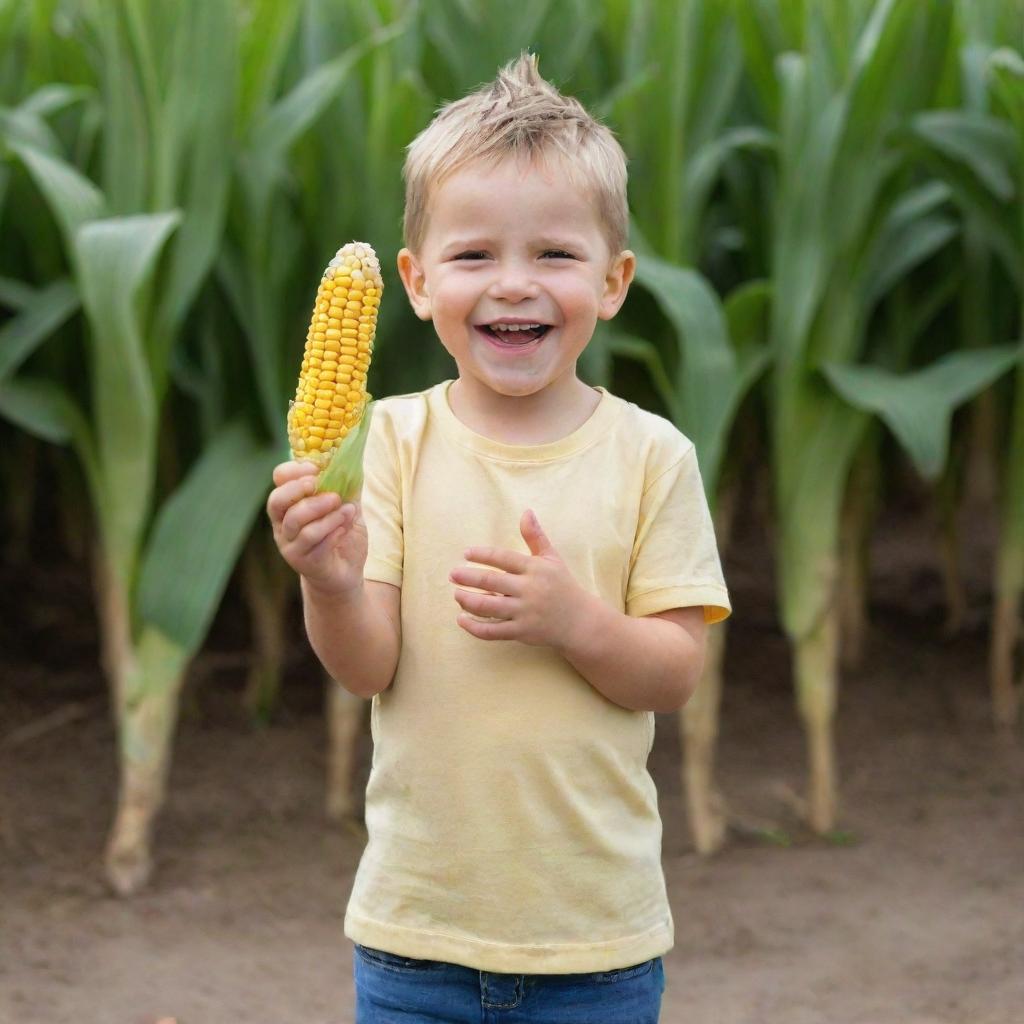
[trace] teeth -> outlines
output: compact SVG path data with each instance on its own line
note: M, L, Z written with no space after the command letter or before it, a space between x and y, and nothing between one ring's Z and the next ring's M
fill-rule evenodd
M498 331L511 331L530 330L539 329L542 325L538 323L532 324L508 324L497 323L490 325L493 330Z

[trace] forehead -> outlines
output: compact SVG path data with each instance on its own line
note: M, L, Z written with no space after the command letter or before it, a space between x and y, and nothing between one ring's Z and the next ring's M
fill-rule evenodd
M563 162L555 159L540 162L507 157L496 161L475 161L458 168L431 189L427 207L426 242L441 235L457 232L486 230L517 235L543 228L548 231L559 230L587 236L603 235L603 227L594 191L571 178Z

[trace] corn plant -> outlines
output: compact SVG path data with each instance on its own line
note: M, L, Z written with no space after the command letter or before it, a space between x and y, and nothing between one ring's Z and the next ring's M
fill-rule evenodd
M160 415L168 389L172 350L218 248L227 197L235 16L225 0L178 5L173 14L157 5L81 4L78 29L96 45L106 113L99 187L67 159L24 139L8 142L59 224L71 280L85 314L90 401L86 410L57 382L18 377L7 382L8 403L40 397L32 422L20 421L41 436L70 441L83 467L97 527L95 572L99 594L103 660L111 685L119 736L120 782L118 809L107 849L107 875L118 893L134 892L149 875L151 828L163 798L179 693L189 661L202 642L239 549L265 491L265 480L277 454L240 421L226 422L211 443L199 452L181 483L168 496L155 492Z
M84 160L91 151L98 111L90 73L76 45L51 31L48 19L57 3L41 1L32 5L0 3L0 218L4 243L0 249L0 306L10 318L0 331L0 386L26 359L57 372L69 354L56 345L37 352L39 343L73 311L65 307L68 292L57 283L63 272L55 228L27 194L27 186L17 171L5 138L32 142L53 153L66 143ZM69 460L28 433L11 425L3 427L0 443L0 488L8 497L3 549L12 560L27 562L39 480L44 474L61 489L73 482ZM80 553L80 517L74 517L62 504L58 506L58 527L71 554ZM54 69L61 68L65 84L54 84Z
M911 112L928 104L947 53L950 15L944 9L895 0L868 5L856 2L806 10L803 52L779 52L777 39L751 11L741 15L749 63L756 68L775 67L775 78L759 77L762 104L777 128L778 143L772 215L772 310L770 331L774 362L769 406L778 529L777 565L781 620L793 647L798 706L807 732L809 764L808 823L821 833L834 827L837 813L837 778L832 728L838 693L839 606L837 596L841 512L851 466L869 431L870 416L849 406L823 382L820 370L826 362L844 365L860 363L868 344L870 315L895 284L951 241L952 228L940 211L941 193L908 179L906 159L893 132ZM781 24L788 5L778 4L776 24Z
M976 246L991 256L1017 298L1016 329L1021 330L1020 308L1024 291L1024 225L1019 214L1024 187L1021 168L1024 157L1024 59L1018 50L1007 47L987 50L973 60L976 94L985 91L972 108L923 112L914 120L912 128L918 151L936 175L947 181L966 219L979 226ZM1013 678L1013 659L1019 631L1020 594L1024 588L1024 513L1024 483L1021 465L1024 455L1021 424L1024 384L1018 367L1015 389L1009 404L1009 446L1000 476L999 516L1000 531L994 576L995 612L990 655L990 668L994 721L1004 729L1014 725L1019 714L1020 694ZM989 112L990 100L1005 116ZM1016 22L1024 29L1024 11Z
M947 633L954 633L960 629L967 609L961 570L961 524L992 515L994 510L998 440L996 392L987 388L970 405L962 457L951 459L938 490L940 498L942 568L947 598ZM986 68L989 54L1000 45L1019 43L1024 27L1024 6L999 0L965 0L956 4L956 45L948 83L934 105L942 108L917 123L926 134L932 126L942 135L946 116L965 117L959 124L959 135L966 141L968 134L990 135L1007 129L991 116L991 100ZM1007 336L1006 303L1007 282L997 261L984 217L964 207L962 239L963 282L957 311L962 346L980 348ZM993 183L1005 197L1007 182Z
M1020 613L1024 583L1024 365L1023 361L1017 366L1007 451L1002 470L1002 491L1000 509L1000 531L994 576L995 618L991 641L990 667L994 717L998 725L1008 728L1018 721L1024 689L1024 669L1018 682L1014 678L1014 658L1020 635ZM1024 182L1024 59L1019 51L1002 47L990 56L988 65L996 95L1011 120L1015 131L1016 203L1016 239L1021 242L1016 279L1018 307L1017 323L1019 331L1024 334Z
M635 303L627 304L620 324L605 332L608 355L638 361L646 367L656 396L668 416L695 444L720 551L727 549L737 476L725 468L726 444L741 402L767 363L759 335L769 293L760 280L734 289L724 303L699 270L709 247L708 210L725 165L743 153L763 149L771 139L758 125L730 123L743 70L737 29L726 6L697 0L671 5L641 1L609 4L605 29L611 38L628 40L619 50L618 85L600 105L620 132L631 163L632 246L638 255L637 286L656 299L661 322L634 313ZM684 755L682 773L695 845L700 853L710 854L724 843L727 821L725 802L712 781L727 627L712 629L702 680L678 719Z
M266 3L258 6L241 39L244 74L238 117L241 129L236 152L236 188L227 235L220 258L218 278L235 316L235 325L256 374L257 400L253 414L264 432L283 445L286 405L294 390L304 325L322 266L348 237L376 237L357 186L366 173L362 117L372 97L361 88L360 74L364 67L391 69L396 61L390 50L408 34L409 16L385 21L372 6L350 3L331 8L336 24L316 5ZM246 690L246 703L256 720L267 720L275 704L280 684L286 604L295 591L295 579L274 548L267 524L262 521L250 538L243 560L243 584L257 640Z
M956 299L947 311L958 326L961 347L982 349L1006 335L1004 279L997 271L985 219L963 209L956 250L948 253L937 273L914 277L913 288L901 283L885 306L878 328L892 337L877 347L887 370L897 373L909 368L914 341L952 296ZM983 387L971 407L970 432L966 438L956 438L957 454L944 460L941 478L933 482L932 494L940 528L940 556L947 607L946 632L956 632L967 608L959 568L959 503L970 506L969 517L985 516L990 506L990 468L994 463L994 390ZM857 457L843 510L840 577L842 664L848 668L858 663L863 651L867 613L868 541L880 474L878 432L873 426ZM1013 22L1024 27L1020 16L999 0L957 4L956 18L943 72L932 105L951 108L958 104L976 118L988 105L984 66L995 39L1012 36ZM933 116L927 111L914 121L924 124ZM948 332L932 331L948 345ZM950 188L936 183L935 187L952 196ZM949 114L948 110L939 114L939 122ZM966 446L966 458L958 454Z

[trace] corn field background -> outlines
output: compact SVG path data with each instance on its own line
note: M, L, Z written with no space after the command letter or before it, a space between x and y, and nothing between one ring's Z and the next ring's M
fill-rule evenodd
M627 149L637 281L619 318L601 326L580 362L580 375L670 419L695 441L736 613L713 634L700 691L679 716L660 716L651 763L665 821L665 866L677 929L662 1020L781 1024L1021 1024L1024 1020L1024 800L1022 602L1024 587L1024 0L0 0L0 638L0 1019L22 1022L289 1021L351 1021L350 947L339 926L363 838L361 808L369 753L364 704L324 679L302 636L296 580L275 551L263 511L272 467L286 457L285 420L317 280L342 241L366 239L380 254L386 284L368 389L377 397L414 391L456 374L453 362L407 305L393 266L401 241L403 149L441 104L482 83L525 48L539 53L541 73L606 120Z

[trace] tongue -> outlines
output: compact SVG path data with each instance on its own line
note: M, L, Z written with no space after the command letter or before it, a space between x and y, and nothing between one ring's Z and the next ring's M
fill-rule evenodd
M505 331L491 330L495 337L500 341L510 345L525 344L541 336L544 332L543 328L525 330L521 329L516 331Z

